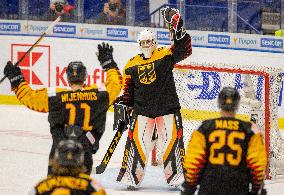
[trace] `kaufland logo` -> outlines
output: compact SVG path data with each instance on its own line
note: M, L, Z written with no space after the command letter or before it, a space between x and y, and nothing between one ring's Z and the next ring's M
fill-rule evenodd
M21 28L21 24L19 23L0 23L0 31L13 32L20 32Z
M128 29L120 28L107 28L107 36L110 37L115 37L128 38Z
M68 34L76 34L76 26L74 25L56 25L53 29L53 33Z
M166 41L170 41L170 33L165 31L157 31L157 40Z
M261 38L261 47L274 48L279 48L279 49L283 48L283 40L281 39L265 38Z
M30 84L35 85L39 85L50 86L50 46L40 45L34 48L31 53L29 53L19 65L24 76L26 81ZM24 44L12 44L12 55L11 53L12 58L12 62L15 63L21 59L21 58L31 46L32 45Z
M221 35L209 34L208 37L208 43L213 44L221 44L230 45L230 36L226 35Z

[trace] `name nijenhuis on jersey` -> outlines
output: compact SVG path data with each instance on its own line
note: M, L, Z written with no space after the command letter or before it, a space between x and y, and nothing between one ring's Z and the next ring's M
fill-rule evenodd
M81 92L75 92L63 94L62 93L61 98L62 102L68 102L84 100L97 100L97 94L94 92L83 92L79 91Z

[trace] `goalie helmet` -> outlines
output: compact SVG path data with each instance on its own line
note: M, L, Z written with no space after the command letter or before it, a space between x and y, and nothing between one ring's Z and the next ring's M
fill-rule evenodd
M139 33L137 43L138 41L140 50L144 56L146 58L150 58L152 55L152 53L156 48L157 47L156 34L152 31L148 29L145 29ZM145 47L144 45L143 47L142 42L144 42L147 41L148 43Z
M82 166L84 162L84 153L83 146L78 142L74 140L64 140L60 141L55 151L54 160L61 166L75 167Z
M233 112L237 110L239 105L240 99L240 95L238 91L234 88L230 87L224 87L219 94L218 99L218 107L222 110L229 112Z
M83 84L85 81L87 75L87 71L85 66L84 65L81 61L72 61L74 62L70 62L67 68L66 73L67 73L67 77L69 84Z

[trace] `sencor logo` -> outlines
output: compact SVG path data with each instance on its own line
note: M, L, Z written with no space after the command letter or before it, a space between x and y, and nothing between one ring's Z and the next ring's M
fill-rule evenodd
M157 31L157 40L171 41L170 40L170 33L169 32L161 31Z
M283 48L283 40L281 39L265 38L261 38L261 47L274 48Z
M76 26L70 25L56 25L53 29L53 33L69 34L76 34Z
M19 23L0 23L0 31L4 31L15 32L19 32L21 29L21 24Z
M221 35L209 34L208 37L208 43L213 44L221 44L230 45L230 36L226 35Z
M128 29L118 28L107 28L107 36L112 37L117 37L128 38Z

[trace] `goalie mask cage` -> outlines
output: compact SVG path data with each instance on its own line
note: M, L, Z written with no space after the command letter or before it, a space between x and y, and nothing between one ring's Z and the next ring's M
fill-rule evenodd
M262 131L269 160L269 167L267 173L267 179L275 178L279 175L282 175L282 171L284 166L284 141L278 127L278 101L281 84L281 70L275 68L255 66L244 66L228 64L199 64L193 65L181 64L176 66L173 71L182 114L185 149L186 149L193 130L199 127L202 121L208 119L215 118L220 116L217 104L217 98L220 91L224 86L229 86L237 88L241 96L241 102L236 117L247 121L254 119ZM152 151L152 165L162 165L161 150L157 144Z

